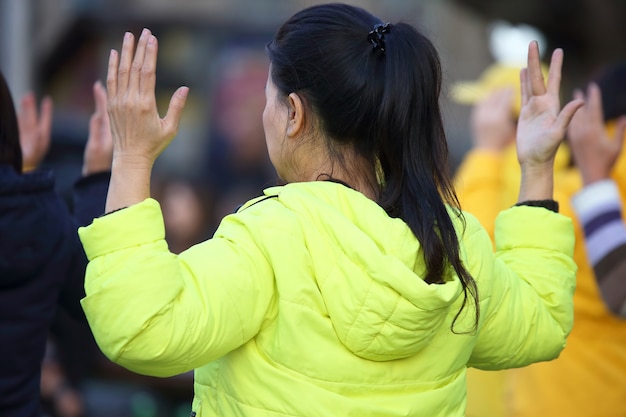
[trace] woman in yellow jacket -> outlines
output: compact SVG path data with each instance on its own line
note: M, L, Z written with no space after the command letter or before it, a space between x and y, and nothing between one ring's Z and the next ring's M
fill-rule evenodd
M552 196L552 162L569 120L582 102L573 100L561 112L558 97L562 50L554 53L547 90L542 80L536 43L529 48L529 68L524 74L525 102L519 129L520 161L524 178L519 205L501 213L496 230L498 254L492 252L489 237L474 218L445 203L455 201L446 169L447 148L438 104L441 74L437 54L432 44L409 24L386 24L362 9L338 4L308 7L285 22L267 47L270 63L263 120L269 155L285 186L273 188L224 219L214 237L176 256L167 250L159 204L150 198L149 187L153 162L174 136L188 90L185 86L175 91L165 118L158 117L154 95L157 40L146 28L135 45L133 34L126 33L121 52L111 51L107 81L115 151L106 215L79 231L90 261L83 306L99 346L112 360L136 372L163 377L195 369L194 416L463 416L465 404L465 373L467 366L494 369L521 366L559 356L572 325L572 297L576 267L571 258L573 235L571 221L558 214Z

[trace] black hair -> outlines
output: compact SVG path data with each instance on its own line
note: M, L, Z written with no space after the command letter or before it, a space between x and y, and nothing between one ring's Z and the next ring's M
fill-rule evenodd
M626 63L618 63L604 68L595 78L595 81L598 85L602 93L602 102L605 121L610 121L626 114Z
M0 164L12 166L16 172L22 173L22 153L20 148L18 122L11 94L3 74L0 71Z
M432 284L444 282L448 264L452 266L463 286L464 300L455 320L467 305L468 293L473 297L476 310L475 329L480 318L476 283L461 261L458 237L450 215L458 216L464 222L448 171L448 150L439 103L442 76L438 53L430 41L409 24L401 23L386 26L383 34L376 32L374 42L368 34L384 22L363 9L342 4L326 4L308 8L298 12L279 28L274 38L266 47L271 65L271 78L278 91L285 96L293 92L301 96L305 104L317 115L319 126L334 145L349 145L363 158L368 161L378 177L378 202L390 216L400 218L406 222L422 246L427 270L425 281Z

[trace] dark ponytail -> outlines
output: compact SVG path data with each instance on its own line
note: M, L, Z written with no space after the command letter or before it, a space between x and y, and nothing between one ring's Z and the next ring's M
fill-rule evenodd
M282 94L297 92L318 116L322 129L333 144L349 145L377 171L379 203L390 216L400 218L407 223L422 246L427 270L425 281L432 284L444 282L447 266L451 265L461 281L464 292L464 302L454 321L467 305L468 293L474 300L477 325L479 314L477 286L460 259L458 238L450 215L463 218L447 169L448 150L439 104L441 84L441 70L438 55L430 41L410 25L402 23L387 26L363 9L341 4L327 4L309 8L297 13L282 26L267 47L272 68L271 79Z
M0 72L0 164L11 166L18 173L22 173L22 156L19 138L19 134L18 123L12 97L3 75Z

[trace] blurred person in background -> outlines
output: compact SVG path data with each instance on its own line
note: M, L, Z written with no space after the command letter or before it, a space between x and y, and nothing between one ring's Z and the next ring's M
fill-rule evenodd
M576 267L571 258L573 235L571 220L559 215L552 194L552 160L571 116L582 103L575 99L562 109L558 98L562 50L554 51L547 90L543 82L536 43L529 46L523 109L518 126L519 159L525 179L520 188L518 206L501 213L497 229L498 255L494 256L490 239L474 218L459 211L447 172L447 146L438 104L442 77L437 53L430 41L407 23L387 24L358 7L334 4L306 8L283 24L267 47L271 61L263 120L268 152L276 171L288 185L269 189L223 220L214 237L177 255L168 250L159 203L149 197L153 162L175 136L189 89L177 89L163 118L159 117L154 96L157 39L145 28L136 46L133 34L125 34L121 54L111 50L107 85L115 148L111 183L107 200L107 214L79 232L90 259L83 305L100 347L111 359L139 373L164 376L195 370L195 396L192 415L387 415L462 416L465 408L465 370L468 365L495 370L558 357L572 324L572 297Z
M71 215L65 203L54 190L54 177L51 171L38 168L49 148L52 119L52 103L49 98L43 99L39 115L34 95L30 93L22 99L20 113L16 115L8 85L0 73L0 341L0 416L39 417L41 368L49 330L56 309L59 304L79 320L85 320L79 301L84 295L84 277L87 260L77 235L78 226L87 224L103 213L112 158L112 145L106 108L106 94L102 85L97 82L94 86L96 110L92 118L81 177L74 186L74 214ZM65 395L72 391L66 386L57 385L47 392L60 405ZM80 414L82 407L78 404L67 413L57 408L60 416L74 417Z
M605 306L586 253L583 229L576 223L575 259L579 267L575 297L575 325L566 348L558 360L504 372L499 375L476 372L468 373L468 415L513 416L622 416L626 414L626 351L622 348L626 343L626 324L611 313ZM475 104L471 121L474 145L462 162L455 176L455 186L463 209L477 216L487 230L493 230L496 213L515 202L515 189L521 177L513 148L514 137L510 136L520 98L514 98L506 105L512 85L519 83L512 73L505 89L498 88L502 83L487 82L485 77L469 85L463 84L457 87L465 91L456 94L457 101ZM555 164L555 197L560 203L561 212L572 219L576 218L570 200L583 186L579 169L573 165L569 146L561 145ZM623 88L614 77L612 82L600 82L601 88L614 97L624 96ZM626 158L620 156L613 174L620 185L626 177ZM624 108L618 111L618 102L624 107L622 100L614 99L610 117L614 119L624 112ZM493 77L501 80L508 77Z
M185 177L157 175L154 182L153 193L155 199L161 204L165 226L166 238L170 251L177 254L211 237L211 196L206 186L203 182Z
M268 58L258 49L246 46L239 45L227 48L218 59L219 67L214 83L216 87L211 107L211 133L208 152L207 177L211 198L211 228L214 232L224 216L232 213L242 203L260 194L263 189L276 184L277 178L267 153L261 115L265 104L264 88L268 73Z
M597 84L593 83L587 88L586 103L573 120L568 130L568 141L582 177L584 188L574 195L572 202L585 234L585 244L589 261L594 271L604 301L611 312L617 316L626 318L626 228L623 217L622 200L618 186L611 176L611 172L623 148L626 123L626 106L621 110L623 114L605 121L600 88ZM621 72L620 81L611 85L626 85L626 65L613 71ZM610 96L621 88L605 89L605 95ZM584 94L579 91L575 96L583 98ZM622 93L622 100L626 100L626 94Z
M615 315L626 319L626 228L623 217L623 195L611 174L622 151L626 135L626 64L609 69L601 80L605 82L605 96L613 98L621 96L622 108L618 110L613 103L615 100L607 99L607 118L603 109L602 93L596 82L589 85L585 95L581 90L575 93L576 98L586 98L586 104L573 119L568 131L568 141L583 181L584 188L573 197L573 205L585 235L585 244L589 262L594 270L600 292L608 308ZM623 191L625 181L622 173L620 180ZM606 88L607 83L613 88Z

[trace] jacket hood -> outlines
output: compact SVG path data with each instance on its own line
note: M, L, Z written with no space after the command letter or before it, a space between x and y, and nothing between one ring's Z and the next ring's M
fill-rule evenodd
M366 359L378 361L392 360L412 356L429 344L449 315L451 308L458 308L455 302L463 293L459 279L453 272L444 278L444 284L427 284L424 280L426 270L421 247L406 223L399 219L390 218L382 208L360 193L342 185L330 182L292 183L291 184L266 190L267 195L277 194L280 201L288 208L296 212L301 219L307 246L311 254L315 278L332 324L339 339L353 353Z
M60 207L64 208L54 193L54 178L51 171L36 171L28 174L20 175L7 166L0 166L0 287L11 286L37 274L41 269L46 268L46 264L54 253L60 249L64 234L58 232L59 228L66 228L67 212L60 213Z

